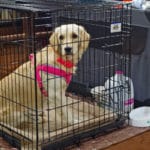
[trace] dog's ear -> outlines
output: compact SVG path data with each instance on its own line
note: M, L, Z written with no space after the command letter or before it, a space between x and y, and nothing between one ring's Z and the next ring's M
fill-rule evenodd
M87 31L83 28L85 27L79 26L80 33L81 39L80 47L84 52L88 47L90 39L90 36L88 32L87 34Z
M58 38L58 34L55 29L52 34L53 35L51 35L49 40L51 45L53 46L55 51L59 50L58 49L58 43L59 45Z

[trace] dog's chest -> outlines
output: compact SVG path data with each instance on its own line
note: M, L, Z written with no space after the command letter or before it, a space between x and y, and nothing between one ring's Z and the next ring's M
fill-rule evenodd
M43 85L45 89L46 90L47 90L49 94L57 93L55 94L59 93L57 92L65 91L67 87L67 84L64 78L63 77L52 74L49 74L45 72L41 71L41 76Z

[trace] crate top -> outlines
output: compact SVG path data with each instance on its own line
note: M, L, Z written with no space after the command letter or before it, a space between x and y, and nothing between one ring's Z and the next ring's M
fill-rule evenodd
M60 9L60 5L57 5L58 2L56 3L57 2L53 2L53 3L46 0L40 1L42 0L31 0L33 1L29 0L1 0L0 3L0 10L1 8L6 9L10 9L24 11L34 12L45 11L43 12L47 11L51 11L49 10L53 11L57 9Z
M121 4L125 5L128 3L125 3L117 1L113 2L110 0L31 0L0 0L0 9L8 9L19 10L33 12L52 12L57 10L61 10L65 8L72 8L81 9L81 7L88 8L88 9L92 7L92 8L96 7L94 8L100 7L105 5L106 6L112 6L117 4Z

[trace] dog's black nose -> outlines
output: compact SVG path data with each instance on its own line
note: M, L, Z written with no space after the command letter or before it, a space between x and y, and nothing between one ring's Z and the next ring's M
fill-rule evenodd
M71 52L72 48L70 47L66 47L65 50L66 54L71 54Z

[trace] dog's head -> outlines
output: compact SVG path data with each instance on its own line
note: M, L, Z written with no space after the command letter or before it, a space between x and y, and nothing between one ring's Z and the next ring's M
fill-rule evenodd
M54 48L55 51L62 57L66 57L66 59L78 57L78 59L80 59L83 53L87 48L89 43L90 37L90 36L84 28L85 27L80 26L76 24L69 24L65 25L61 25L60 27L55 28L55 29L50 38L50 43Z

